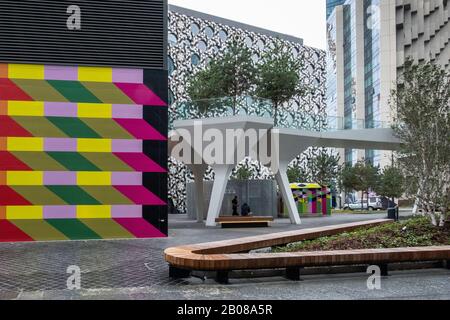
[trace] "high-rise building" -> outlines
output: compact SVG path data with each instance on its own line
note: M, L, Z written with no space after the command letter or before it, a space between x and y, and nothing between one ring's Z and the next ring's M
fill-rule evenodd
M327 0L326 5L326 12L327 20L329 17L333 12L335 7L344 3L346 1L344 0Z
M411 56L416 62L431 61L437 63L449 70L450 65L450 35L449 10L447 0L426 0L422 1L412 0L347 0L341 5L337 5L329 16L327 22L328 47L327 54L327 107L328 113L341 119L345 128L364 127L369 128L389 125L392 119L389 98L405 59ZM342 160L349 164L365 158L377 165L383 166L391 163L391 154L374 150L339 150Z

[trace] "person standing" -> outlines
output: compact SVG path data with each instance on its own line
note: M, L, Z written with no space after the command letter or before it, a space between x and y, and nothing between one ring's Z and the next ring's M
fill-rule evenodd
M232 206L233 216L239 216L238 209L239 201L238 203L238 198L236 195L232 201Z

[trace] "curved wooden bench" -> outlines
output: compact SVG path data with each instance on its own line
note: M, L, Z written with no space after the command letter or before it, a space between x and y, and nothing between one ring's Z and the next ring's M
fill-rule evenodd
M268 227L270 223L274 221L274 217L251 216L245 216L247 217L239 216L229 216L225 217L220 217L216 219L216 223L221 224L222 228L228 228L235 227L233 228L256 227Z
M387 223L392 223L392 220L383 219L366 222L362 222L316 228L223 241L170 248L165 250L165 258L170 266L170 276L176 278L188 277L193 270L204 271L218 271L217 281L226 283L228 281L227 272L234 270L246 270L287 268L288 279L298 279L300 268L314 266L374 264L380 265L383 274L387 274L387 263L425 261L450 260L450 246L409 248L352 250L338 251L308 252L278 253L246 253L252 250L289 244L295 242L314 239L325 236L329 236L365 227L371 227Z

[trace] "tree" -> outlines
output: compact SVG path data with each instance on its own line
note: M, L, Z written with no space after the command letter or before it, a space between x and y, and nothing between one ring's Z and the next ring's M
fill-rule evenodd
M300 166L296 165L291 167L290 167L287 169L287 173L288 179L290 183L299 183L308 181L307 174Z
M255 82L256 68L252 58L252 51L240 41L233 41L224 54L212 59L205 69L197 73L190 79L188 87L188 94L191 100L201 102L196 104L202 106L203 109L211 106L211 101L202 104L202 100L218 99L230 96L232 101L233 115L236 114L237 101L239 97L245 94L249 94Z
M379 195L387 198L391 198L393 202L395 198L400 198L404 194L405 190L404 184L405 180L402 171L398 168L394 166L385 167L382 173L378 176L378 181L375 187L375 192Z
M233 176L234 179L237 180L245 181L250 180L253 175L251 170L247 165L243 165L238 168Z
M310 162L309 165L312 180L321 185L331 187L335 187L340 168L339 162L340 160L339 156L322 149L317 156L313 157Z
M340 181L341 187L345 192L358 191L362 193L361 202L361 209L364 210L364 195L367 195L367 199L370 191L375 189L377 185L378 180L379 168L372 165L370 162L360 161L354 166L344 166L341 172L340 177ZM368 200L367 202L367 210L368 208Z
M408 193L414 196L417 203L430 218L434 225L443 225L450 205L450 73L431 63L416 64L409 58L405 63L402 73L397 82L397 88L393 90L390 102L395 116L393 128L397 137L403 142L399 155L399 167L412 179L408 186L416 186L415 190L407 188Z
M294 97L298 95L304 95L306 91L304 87L300 85L300 71L302 67L302 59L296 59L286 48L280 40L277 40L272 50L270 50L263 54L261 63L257 67L256 87L255 92L256 96L271 100L274 107L274 117L275 125L278 125L278 109L284 104L288 102Z

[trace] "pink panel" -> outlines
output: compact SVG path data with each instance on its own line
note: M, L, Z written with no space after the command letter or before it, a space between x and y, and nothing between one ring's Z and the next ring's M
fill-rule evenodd
M113 71L113 82L124 83L135 83L142 84L144 79L143 74L143 69L132 69L114 68Z
M134 136L135 138L145 140L151 140L164 141L168 139L151 126L143 119L114 119L115 121Z
M76 219L77 214L76 210L77 212L76 206L45 206L43 210L44 210L44 219Z
M125 186L125 185L129 186L132 185L141 185L142 183L142 173L140 172L113 172L112 175L112 185L120 185Z
M116 189L136 204L139 205L162 206L167 204L164 202L151 192L142 186L114 186Z
M78 79L78 69L77 67L55 66L47 66L49 65L45 66L45 79L48 80L68 80L77 81Z
M113 83L128 96L137 104L153 106L167 106L167 104L163 101L152 91L148 87L143 84L123 83Z
M142 206L132 205L114 205L111 210L112 216L112 218L142 218Z
M114 153L114 155L131 167L136 171L141 172L163 173L168 172L162 168L155 162L142 153Z
M126 119L142 119L143 117L143 110L142 105L126 105L120 104L118 105L113 105L112 110L112 116L113 118Z
M116 218L114 220L138 238L162 238L167 237L155 227L143 219Z

